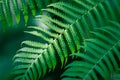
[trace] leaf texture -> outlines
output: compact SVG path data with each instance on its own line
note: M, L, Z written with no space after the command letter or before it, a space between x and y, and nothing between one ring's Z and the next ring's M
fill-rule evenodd
M85 0L87 1L79 0L74 0L71 4L62 2L60 2L53 4L49 5L47 9L42 9L52 16L40 15L42 16L37 17L38 19L39 20L49 28L48 30L40 27L36 27L31 26L27 28L29 28L29 31L24 31L27 33L31 35L36 36L36 38L38 38L43 39L39 42L37 41L33 41L27 40L29 41L25 41L21 44L26 48L19 49L17 54L21 54L19 55L17 55L14 60L14 65L15 63L17 67L18 66L25 64L29 64L27 68L22 68L21 69L17 70L16 68L14 74L16 74L15 79L21 79L36 80L45 76L45 74L51 71L55 71L54 70L58 65L58 64L62 66L59 67L63 68L65 66L69 59L69 54L73 54L80 51L81 44L82 40L85 46L86 44L86 37L88 40L91 36L90 31L94 30L95 28L99 28L100 26L104 26L106 23L106 19L117 20L116 13L114 12L114 8L111 6L110 5L114 5L117 7L118 15L119 13L119 3L115 3L120 1L118 0L113 0L109 1L110 0L102 0L98 1L94 0ZM103 38L101 36L101 34L97 33L93 34L98 36L103 39L105 37L105 39L107 39L104 35ZM30 55L32 55L27 58L24 58L26 53ZM95 63L95 60L92 59L88 57L86 58L90 59L91 62ZM34 52L34 49L37 49L38 53ZM38 54L37 58L36 56L31 56L35 54ZM74 74L71 76L73 76L78 74L71 73ZM20 73L18 73L19 70L22 72ZM103 77L105 76L101 74L102 78ZM96 69L100 69L101 72L101 70L99 67ZM101 12L102 10L102 15L100 14ZM88 69L84 71L82 72L84 72L88 70ZM79 76L83 76L83 74L82 74ZM114 58L112 58L113 60L114 62ZM94 72L91 74L95 74ZM40 43L37 45L35 44ZM107 45L106 45L104 46L109 46ZM82 56L85 57L85 55ZM108 62L106 63L111 63L109 62ZM88 66L89 68L91 67L89 66ZM95 78L97 77L95 76L94 76ZM112 1L112 4L111 3L111 1ZM112 14L113 16L110 15ZM110 40L109 43L111 42ZM57 20L56 18L57 16Z
M93 38L89 39L86 40L87 46L84 46L84 48L86 51L82 53L77 53L72 55L79 57L80 59L81 57L81 61L74 61L71 63L66 67L66 71L62 74L63 79L61 80L74 80L78 79L87 80L99 80L101 79L106 80L110 80L111 78L111 74L115 72L114 71L118 70L118 63L117 59L119 59L120 61L120 49L119 51L120 45L120 34L118 34L118 33L120 29L120 24L117 22L113 22L113 21L110 23L114 25L112 26L107 26L100 28L99 27L95 33L95 31L91 33L95 36ZM72 79L72 78L76 78L77 79ZM100 76L96 75L99 74ZM73 74L68 74L71 73ZM105 33L102 33L103 32Z
M33 17L34 17L39 14L39 15L42 14L43 11L41 11L42 8L46 8L47 5L51 3L56 3L54 2L63 1L61 0L56 1L58 0L1 0L0 5L1 7L0 10L1 8L0 13L1 17L0 18L0 22L2 22L2 26L4 27L8 27L8 29L4 28L3 29L4 31L9 30L9 27L11 27L15 25L15 24L19 24L23 17L24 19L23 24L24 22L26 26L28 23L29 17L30 19L30 15L31 13ZM15 21L14 19L15 17Z

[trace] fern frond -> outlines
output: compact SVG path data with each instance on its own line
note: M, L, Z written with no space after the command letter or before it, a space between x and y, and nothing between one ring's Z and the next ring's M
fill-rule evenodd
M5 22L7 22L5 18L5 14L3 14L4 12L2 4L2 2L0 2L0 21L2 21L2 25L6 26L7 23ZM6 27L4 27L0 28L3 29L3 32L6 30ZM1 30L1 31L2 31L2 30Z
M31 13L33 17L39 14L40 15L43 11L40 10L43 8L47 8L45 7L51 3L54 3L59 1L63 1L61 0L56 1L58 0L43 0L45 1L37 0L1 0L0 5L1 9L0 7L1 10L0 11L1 19L0 17L0 22L2 22L2 26L4 27L4 26L8 27L7 26L11 27L15 25L15 24L19 24L21 20L21 18L24 18L24 21L22 21L26 24L28 24L28 21L30 17L30 15ZM15 22L14 20L15 17Z
M81 35L83 39L91 37L90 36L90 30L92 30L95 28L91 26L98 26L100 22L100 25L104 25L105 22L107 22L103 19L106 17L114 20L115 20L118 18L115 16L110 17L112 16L109 15L113 14L115 15L115 13L110 11L113 10L114 12L114 8L112 7L109 8L112 10L108 11L108 6L107 8L105 7L101 9L106 13L104 14L102 15L100 14L101 10L98 9L102 6L98 6L100 5L104 6L107 5L109 3L110 6L111 2L108 0L103 0L99 1L93 0L79 1L81 0L75 0L74 5L76 9L77 6L79 12L78 13L71 8L70 4L66 3L64 4L60 3L56 3L52 5L58 5L63 6L59 8L58 8L53 6L46 9L43 9L52 15L53 17L45 16L46 15L41 16L42 19L39 20L48 27L49 27L49 31L45 31L40 28L41 26L36 29L37 28L32 28L32 30L28 31L25 31L31 35L35 36L41 40L39 43L41 44L45 44L49 45L45 48L42 48L43 50L43 52L38 55L35 59L32 59L26 58L28 59L24 61L24 64L27 64L27 61L29 62L30 59L31 63L25 71L23 68L19 69L20 70L24 70L22 74L16 73L15 74L19 76L15 76L15 78L24 79L36 80L36 79L44 77L44 75L48 72L53 71L59 64L62 69L64 65L65 66L68 61L69 58L72 58L67 56L70 54L73 54L79 51L80 51L80 46L82 41L81 37ZM27 59L23 57L19 57L21 58L16 58L15 61L20 61L15 63L16 64L20 65L24 65L22 63L22 60ZM29 48L29 47L36 48L36 47L34 44L30 45L25 45ZM72 16L67 9L70 9L75 15ZM28 53L32 55L36 53L30 53ZM114 3L114 1L118 1L119 2L118 0L112 0ZM55 17L58 17L58 19L52 18ZM25 51L30 51L31 52L31 50L29 49L27 50ZM61 10L63 9L64 7L64 10L62 12ZM35 71L38 74L34 74ZM101 17L104 15L105 17ZM31 29L31 28L30 26L29 29ZM41 48L38 48L39 49L41 50ZM16 72L18 71L16 70L15 70ZM106 14L107 14L107 16L105 15ZM39 41L35 42L36 43ZM31 41L30 43L32 43ZM89 6L90 5L92 6ZM66 7L67 6L69 7ZM79 15L81 16L78 16ZM54 35L55 34L57 35Z
M73 78L79 79L86 80L100 80L98 79L110 80L112 72L113 73L117 70L119 66L118 65L120 60L120 50L119 52L120 44L120 32L118 35L118 33L120 29L120 24L117 23L119 22L112 22L112 25L114 26L108 26L98 29L93 33L94 35L94 37L86 40L87 46L84 46L85 51L86 50L84 53L77 53L72 55L79 57L82 60L80 61L74 61L71 63L66 67L67 69L62 75L61 77L63 77L63 80L74 80ZM118 59L119 61L117 61Z
M14 16L15 14L17 25L20 21L20 11L18 3L17 5L18 1L16 0L11 0L12 6L14 12ZM9 11L9 13L10 13L10 12Z
M60 18L60 20L55 18L43 17L46 15L42 15L41 18L42 18L41 21L42 22L47 25L48 25L49 20L51 22L60 27L64 27L63 26L68 24L74 26L78 26L76 27L81 28L80 31L81 35L84 36L88 35L89 37L89 33L87 33L95 27L98 27L104 25L104 23L103 19L108 19L115 20L117 19L115 11L116 13L117 11L119 15L120 14L120 10L114 11L113 12L114 8L111 6L114 5L115 5L116 9L117 8L119 7L119 3L120 3L118 0L111 1L107 0L103 1L105 0L98 1L92 0L87 0L83 1L79 0L74 0L72 3L72 4L61 2L56 3L48 5L48 8L46 9L42 9L44 10L51 14L51 15L55 15L55 17ZM63 24L61 25L57 22L61 22L61 19ZM112 2L113 4L110 3ZM80 26L82 27L77 27ZM46 18L48 19L45 19Z

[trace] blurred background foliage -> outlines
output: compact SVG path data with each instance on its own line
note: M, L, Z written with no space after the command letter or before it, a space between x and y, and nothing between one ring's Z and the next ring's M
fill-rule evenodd
M22 41L27 39L31 37L29 36L22 31L26 29L26 26L24 25L25 23L21 21L19 25L17 24L13 26L15 27L7 30L8 31L2 32L1 30L0 35L0 63L1 61L0 68L0 80L9 80L5 77L9 75L8 74L12 67L12 58L15 54L17 50L21 47L20 45ZM32 18L28 19L31 20L32 20ZM32 23L27 23L30 24L34 24ZM1 26L1 22L0 24ZM7 25L6 27L8 27Z
M28 15L26 15L30 17L29 18L27 22L25 22L24 15L21 10L20 13L20 19L19 23L16 23L15 19L15 15L11 15L12 17L13 23L12 21L12 26L7 25L10 23L7 24L6 21L2 21L2 19L1 15L5 13L1 13L0 16L0 80L7 80L11 79L9 77L9 72L11 71L12 65L12 59L14 55L15 55L17 50L20 49L21 45L20 45L22 41L26 40L27 39L36 39L24 33L23 31L26 30L27 26L30 25L39 25L39 23L36 23L33 19L34 17L31 12L30 7L29 9L27 5L26 7L28 8ZM4 1L8 2L13 0L0 0L1 1L5 2ZM18 2L19 5L19 1L25 1L23 0L17 0ZM0 2L0 6L2 4L3 7L3 4L4 3ZM8 3L12 6L14 6L10 3ZM38 10L37 8L36 10Z

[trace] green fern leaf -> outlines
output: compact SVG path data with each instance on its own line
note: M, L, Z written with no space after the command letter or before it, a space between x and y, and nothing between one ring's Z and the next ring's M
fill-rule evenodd
M11 0L12 5L16 19L17 25L20 21L20 13L19 6L16 4L19 3L15 0Z
M32 59L28 58L27 60L23 61L21 61L27 58L23 58L24 56L20 58L16 58L15 61L18 61L14 63L16 64L23 65L22 63L26 64L30 62L31 60L31 63L26 70L26 71L23 72L23 74L16 73L17 76L14 77L16 78L19 77L19 80L20 79L26 79L35 80L39 78L43 78L46 73L54 70L59 63L56 62L60 62L61 68L65 65L70 57L67 56L71 53L72 54L79 51L80 49L81 41L82 43L81 37L81 35L83 39L91 37L90 36L90 30L92 30L98 26L100 22L101 27L102 26L104 25L106 21L103 19L106 17L111 19L115 20L118 18L115 16L109 16L112 14L116 15L114 14L116 13L110 11L115 9L112 7L106 8L105 6L102 10L106 13L102 15L101 16L99 8L102 7L98 5L100 5L104 6L108 4L108 2L110 6L111 4L109 0L103 0L99 1L93 0L89 0L83 1L75 0L74 5L76 9L77 6L78 10L78 13L72 9L68 3L63 4L61 3L56 3L52 5L58 5L63 6L63 8L62 7L58 8L53 6L43 10L47 11L50 15L52 15L56 17L57 15L58 19L56 19L52 17L46 16L48 17L44 17L45 15L40 16L42 19L39 20L48 27L49 27L49 29L48 31L44 31L44 29L42 30L39 26L36 31L36 28L31 28L33 29L29 31L25 31L31 35L35 36L41 40L41 38L44 42L41 41L38 43L43 44L48 44L48 46L47 47L43 49L43 52L39 54L39 56L34 59ZM32 55L36 53L30 53L33 52L29 49L23 52L27 52L30 51L29 53L30 54ZM28 44L25 46L34 48L37 46L33 45L28 45ZM70 12L66 9L69 9L76 15L72 16ZM95 61L88 56L88 59L94 63ZM97 67L97 70L104 72L99 68L101 67ZM34 74L33 71L37 71L37 74ZM93 76L93 77L97 79L96 76ZM62 11L59 10L60 9L62 10L64 8L64 10ZM104 75L100 74L104 77L105 79ZM95 74L93 71L92 74ZM105 17L101 17L104 15ZM109 61L106 63L110 63ZM24 77L20 77L18 76L22 76ZM79 16L77 15L82 14ZM52 35L57 34L54 36ZM41 51L41 48L37 48L40 49ZM101 64L103 63L100 64L103 66L105 66ZM22 70L23 68L19 69ZM64 12L66 13L62 13L62 12ZM63 21L60 21L61 19ZM106 58L104 59L109 59L107 58ZM113 60L115 59L113 58L112 58ZM113 3L114 5L114 0ZM111 10L108 9L110 8ZM107 17L106 15L107 13ZM58 20L59 18L60 20ZM30 43L32 43L31 41ZM110 69L112 69L111 67ZM81 75L83 75L82 73ZM89 6L90 5L92 6ZM66 7L67 6L69 7ZM76 17L77 16L79 17ZM46 18L48 19L45 19Z
M2 13L4 13L2 3L0 3L0 21L2 21L2 25L6 26L7 22L5 16L6 15ZM6 31L6 27L2 27L4 33ZM2 31L2 30L1 29L1 31Z
M106 80L110 80L111 76L111 72L112 73L117 70L119 66L118 65L117 59L116 59L117 57L120 61L120 54L119 50L120 46L120 34L118 34L120 28L120 24L119 24L116 22L112 22L110 23L114 25L115 26L109 26L103 27L99 29L97 29L97 31L93 33L94 35L95 36L91 39L88 39L86 40L87 46L84 46L85 51L86 50L84 53L77 53L72 55L79 57L82 60L80 61L75 61L71 63L66 67L67 69L62 75L61 77L63 77L63 80L71 80L73 78L85 80L99 80L100 78ZM69 73L74 73L72 74L67 74ZM108 46L105 46L106 45ZM99 75L101 76L98 76Z
M11 16L12 14L8 12L11 12L10 5L10 1L6 0L3 0L4 8L5 8L5 12L3 13L5 13L5 17L7 21L8 26L10 26L11 28L12 24L12 17Z
M41 11L42 8L46 8L46 7L48 4L60 1L63 1L61 0L44 0L46 1L38 0L1 0L0 4L1 8L0 12L2 17L0 18L0 22L2 22L3 29L4 27L8 27L8 31L10 26L11 27L15 25L15 24L17 25L21 25L18 23L20 23L22 18L24 18L23 25L25 24L26 27L29 23L28 22L29 18L31 18L30 14L31 15L32 14L33 16L31 17L34 17L39 14L39 15L44 11ZM6 31L6 29L3 30ZM15 17L15 22L14 20Z

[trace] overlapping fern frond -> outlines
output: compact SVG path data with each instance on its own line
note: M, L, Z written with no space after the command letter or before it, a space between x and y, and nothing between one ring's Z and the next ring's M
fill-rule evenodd
M42 18L41 21L42 22L47 25L48 25L48 28L51 22L51 25L54 25L64 29L67 28L66 25L67 24L68 24L76 28L77 30L79 27L79 30L82 36L88 35L87 38L89 35L89 33L87 33L95 27L98 27L104 25L104 21L102 20L106 19L115 20L117 19L116 15L119 14L120 14L119 4L120 2L119 0L113 0L115 1L111 0L112 1L106 0L83 0L85 1L79 0L75 0L71 3L73 4L63 3L65 2L60 2L53 4L48 5L48 8L46 9L42 9L45 11L51 14L51 15L55 15L55 19L54 17L52 18L45 15L42 15L41 18ZM53 28L54 30L52 31L56 31L58 29L54 28ZM116 9L115 11L113 10ZM56 18L57 16L57 20Z
M118 70L120 59L120 32L119 34L120 28L120 24L117 22L112 22L112 27L110 24L110 26L108 25L97 30L98 31L91 32L94 36L94 37L90 39L86 39L86 46L83 46L83 47L85 50L85 52L81 53L77 53L73 55L76 56L80 58L82 60L78 61L74 61L67 66L66 68L68 68L62 75L63 79L61 80L76 80L80 79L85 80L112 80L112 76L110 75L114 74L115 71ZM116 77L117 79L117 76Z
M82 44L84 40L85 43L85 38L91 38L90 31L97 27L105 25L106 19L117 20L118 20L117 16L115 15L120 14L119 6L120 2L119 0L74 0L71 4L62 2L57 3L49 5L47 9L42 9L45 11L52 16L41 15L39 20L49 28L48 30L41 27L37 27L33 26L28 27L29 29L29 31L24 31L32 35L37 37L35 38L39 38L42 41L32 41L30 40L22 42L23 48L20 49L14 57L14 64L15 66L13 70L14 78L16 80L21 79L36 80L44 77L46 73L53 71L58 65L62 68L63 68L71 57L69 57L69 54L73 54L80 51L80 47ZM114 5L114 7L112 6L110 5Z
M54 3L60 1L64 1L71 2L68 0L1 0L0 3L0 21L2 25L4 30L5 30L6 25L7 26L10 27L15 26L12 24L20 23L21 19L24 20L23 23L23 24L27 24L29 19L31 15L34 16L39 15L44 11L41 11L41 9L46 8L47 5L51 3ZM23 18L25 19L22 19Z

